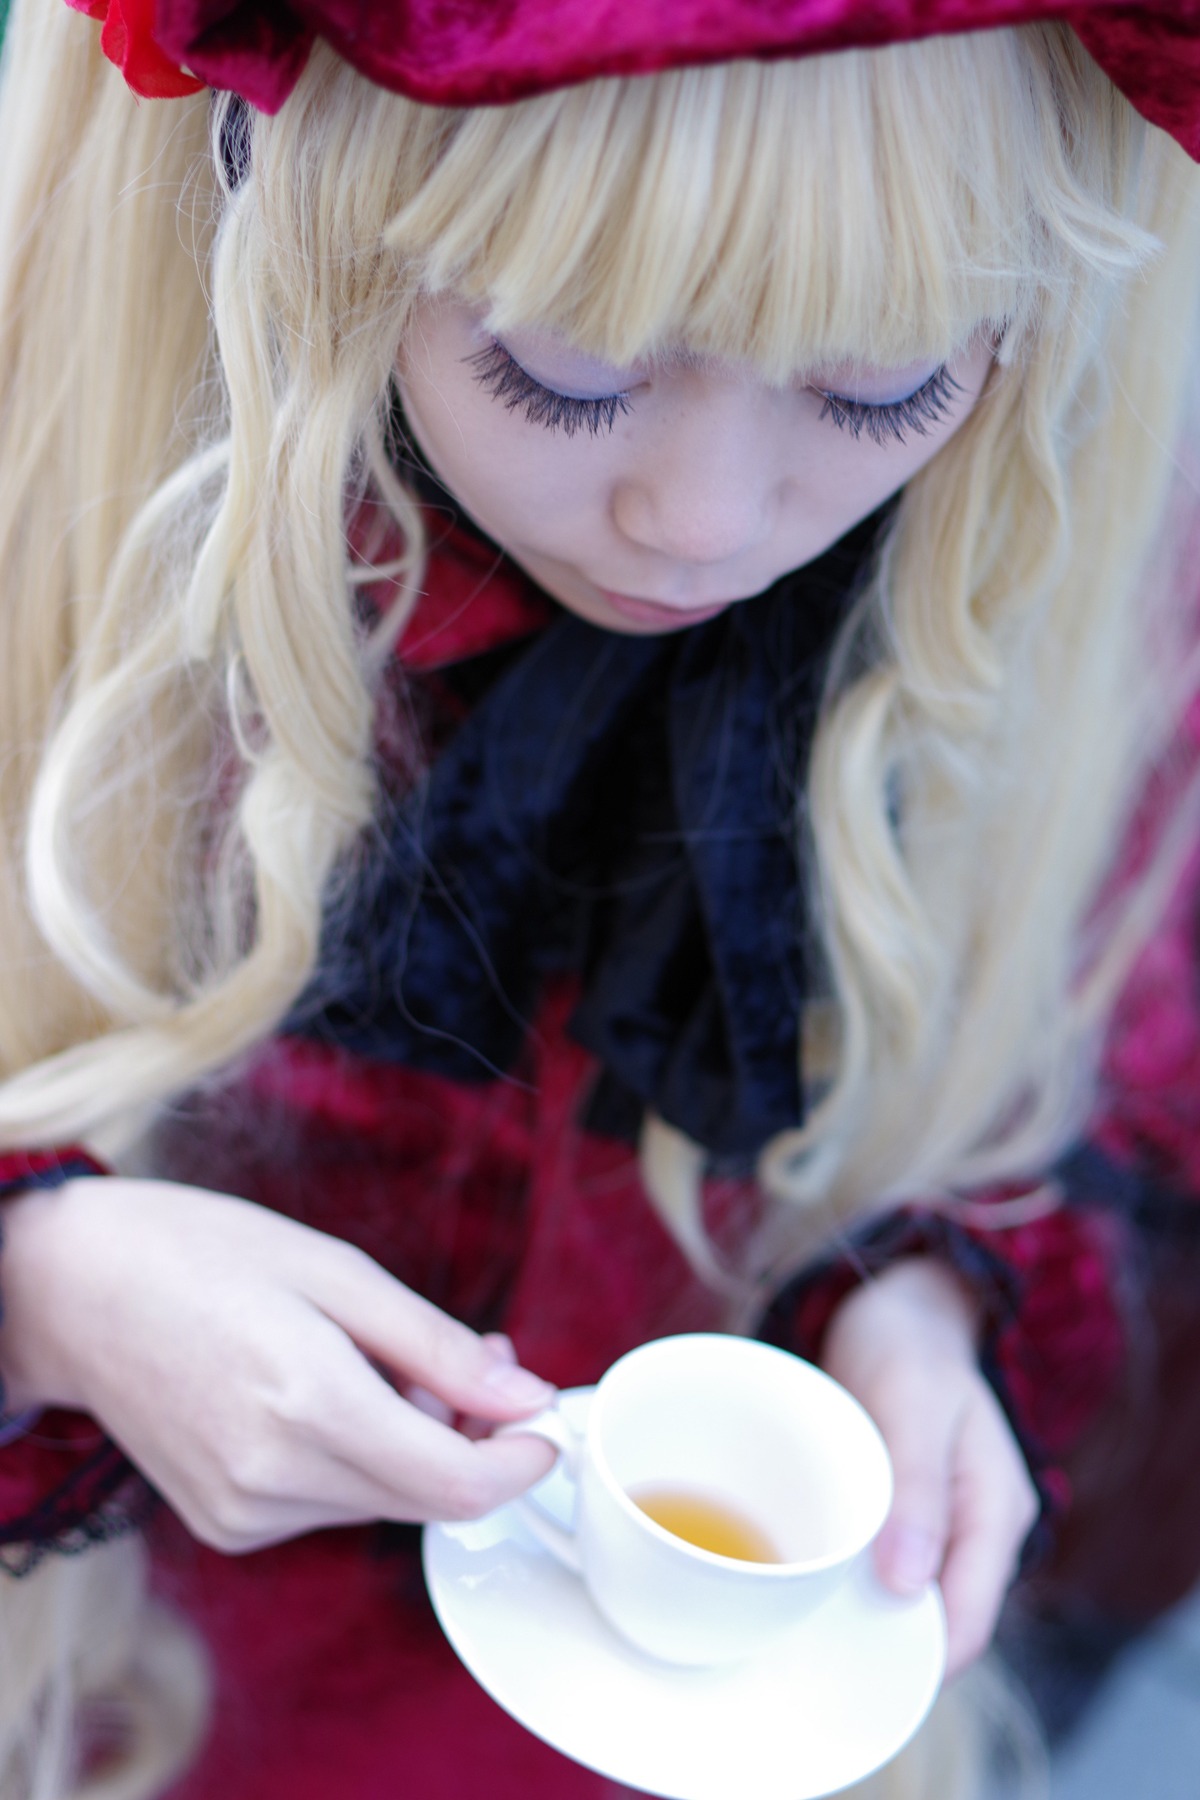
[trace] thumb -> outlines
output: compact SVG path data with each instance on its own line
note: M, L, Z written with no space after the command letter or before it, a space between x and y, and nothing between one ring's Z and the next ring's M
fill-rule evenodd
M896 1482L892 1509L875 1545L876 1569L883 1583L901 1596L918 1593L940 1573L949 1536L951 1512L953 1417L935 1406L908 1405L893 1418L876 1415L890 1453Z

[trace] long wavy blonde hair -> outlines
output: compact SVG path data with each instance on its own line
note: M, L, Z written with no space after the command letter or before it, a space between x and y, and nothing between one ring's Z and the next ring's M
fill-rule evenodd
M986 397L950 445L906 488L879 567L840 637L802 809L838 1038L833 1082L799 1140L775 1147L766 1165L777 1189L852 1210L880 1197L1034 1167L1076 1119L1081 1044L1095 1028L1097 980L1079 987L1084 935L1117 835L1172 710L1166 583L1145 574L1164 514L1193 349L1198 235L1192 165L1123 101L1064 27L1046 26L776 64L745 63L589 84L509 107L463 112L420 107L378 90L321 53L278 118L232 112L207 100L136 106L61 5L17 7L0 105L9 160L0 226L0 567L4 567L0 1030L0 1141L56 1141L106 1131L230 1061L275 1026L313 972L323 905L372 809L372 694L424 564L420 518L385 454L390 381L415 294L450 289L488 306L494 325L543 324L620 363L674 343L750 363L771 381L851 356L886 365L946 356L983 327L999 346ZM362 626L346 518L364 494L384 502L406 547L382 624Z
M421 107L374 88L322 50L274 119L207 98L137 106L99 56L92 28L55 0L17 0L4 50L0 216L0 718L0 1142L122 1141L161 1100L222 1070L270 1033L313 974L322 917L373 809L373 697L425 564L420 515L386 454L390 383L416 295L450 290L485 305L494 326L543 325L620 364L672 345L746 362L774 382L847 358L885 365L946 357L983 329L997 345L985 398L953 440L905 489L880 558L838 640L799 814L825 965L831 1060L807 1124L763 1151L763 1176L782 1201L772 1275L796 1265L814 1205L825 1222L907 1192L945 1192L1038 1169L1086 1110L1090 1053L1119 980L1161 899L1191 812L1121 907L1098 904L1120 831L1183 702L1186 628L1167 530L1193 359L1200 250L1196 176L1181 151L1138 119L1063 26L1048 25L791 62L743 63L592 83L508 107L464 112ZM688 1147L652 1125L645 1163L660 1202L687 1234ZM347 523L365 498L381 505L403 550L381 569L348 548ZM393 601L368 625L355 588L388 581Z

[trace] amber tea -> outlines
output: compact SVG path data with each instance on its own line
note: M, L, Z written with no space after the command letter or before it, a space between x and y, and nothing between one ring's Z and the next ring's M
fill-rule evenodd
M663 1528L687 1542L707 1551L736 1560L761 1563L779 1563L786 1560L764 1532L736 1506L721 1498L688 1487L646 1486L630 1492L630 1497L642 1512Z

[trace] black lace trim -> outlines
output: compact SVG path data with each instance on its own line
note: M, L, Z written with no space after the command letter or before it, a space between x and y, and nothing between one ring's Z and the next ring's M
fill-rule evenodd
M145 1524L159 1502L154 1490L113 1445L106 1443L87 1462L25 1516L0 1526L0 1572L16 1578L27 1577L49 1554L74 1555L133 1532Z
M157 1496L119 1449L98 1433L97 1448L27 1514L0 1524L0 1570L17 1578L27 1575L50 1553L72 1555L131 1532L145 1522L157 1502ZM98 1174L98 1165L85 1156L68 1154L42 1167L35 1161L0 1180L0 1200L32 1188L53 1189L76 1177ZM0 1380L0 1425L5 1424L4 1391ZM25 1436L35 1434L38 1426L33 1422Z

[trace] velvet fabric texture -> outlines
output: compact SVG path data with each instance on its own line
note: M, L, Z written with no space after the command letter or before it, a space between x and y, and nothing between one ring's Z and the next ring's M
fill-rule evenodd
M377 84L432 104L459 106L505 102L604 75L644 74L667 67L737 59L786 57L1054 18L1069 24L1101 67L1140 112L1200 159L1200 4L1195 0L1091 0L1091 4L1046 4L1044 0L653 0L389 0L68 0L68 4L104 21L103 45L137 92L154 97L193 91L198 83L237 92L263 111L276 112L292 90L318 36Z

